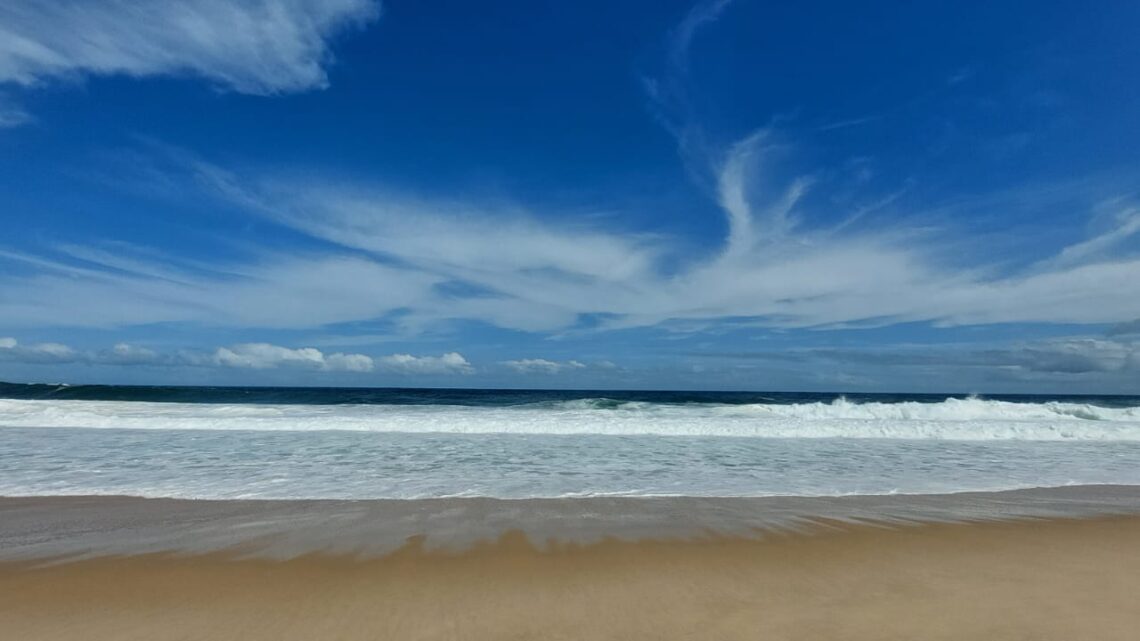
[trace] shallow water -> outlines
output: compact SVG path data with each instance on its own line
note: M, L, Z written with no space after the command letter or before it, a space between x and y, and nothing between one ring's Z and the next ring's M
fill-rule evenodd
M107 494L194 498L417 498L452 496L484 496L509 498L608 495L788 496L948 492L1084 484L1140 484L1140 442L956 441L882 439L825 439L509 434L412 434L408 433L3 428L0 433L0 495Z

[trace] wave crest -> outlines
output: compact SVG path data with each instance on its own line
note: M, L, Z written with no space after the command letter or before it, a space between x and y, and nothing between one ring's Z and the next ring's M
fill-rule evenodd
M354 431L427 433L599 434L622 435L717 436L765 438L879 438L898 439L1140 441L1140 407L1111 408L1088 404L1059 402L1023 403L977 399L948 399L941 402L854 403L842 398L826 403L725 405L721 404L669 404L596 398L509 407L472 407L445 405L292 405L0 399L0 426L46 428L50 427L199 430Z

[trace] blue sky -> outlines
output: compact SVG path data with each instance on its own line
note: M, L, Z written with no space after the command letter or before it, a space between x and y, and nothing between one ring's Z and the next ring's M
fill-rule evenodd
M67 382L892 391L1140 393L1140 4L1014 3L538 2L336 1L135 3L16 0L0 11L0 380Z

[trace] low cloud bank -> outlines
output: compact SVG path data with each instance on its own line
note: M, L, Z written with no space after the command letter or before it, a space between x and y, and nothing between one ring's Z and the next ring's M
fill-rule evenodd
M501 364L518 373L525 374L556 374L560 372L568 370L583 369L587 367L584 363L575 360L561 361L555 361L539 358L533 358L529 359L525 359L502 361Z
M827 362L869 366L930 368L972 367L1063 375L1078 375L1109 372L1140 373L1140 336L1136 340L1107 337L1066 337L1054 339L1020 343L1000 347L900 346L877 348L808 348L766 352L706 353L693 355L750 360L762 360L792 362Z
M292 348L265 343L246 343L217 348L213 351L187 350L165 353L126 343L119 343L107 350L78 350L60 343L21 344L15 337L0 338L0 362L12 362L28 364L74 364L172 367L176 366L232 368L257 370L296 369L323 372L367 373L377 371L412 375L471 374L476 370L463 355L457 352L450 352L437 356L416 356L409 354L395 354L377 357L356 353L325 353L313 347Z

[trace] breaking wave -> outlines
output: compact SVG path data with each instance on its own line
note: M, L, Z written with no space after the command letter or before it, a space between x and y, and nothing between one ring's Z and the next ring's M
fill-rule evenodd
M0 426L196 430L348 431L426 433L584 434L801 438L855 438L886 439L1140 441L1140 407L1107 407L1095 404L1052 401L1035 403L952 397L938 402L853 402L841 397L830 402L725 404L713 403L660 403L599 397L504 406L408 405L328 405L0 399Z

